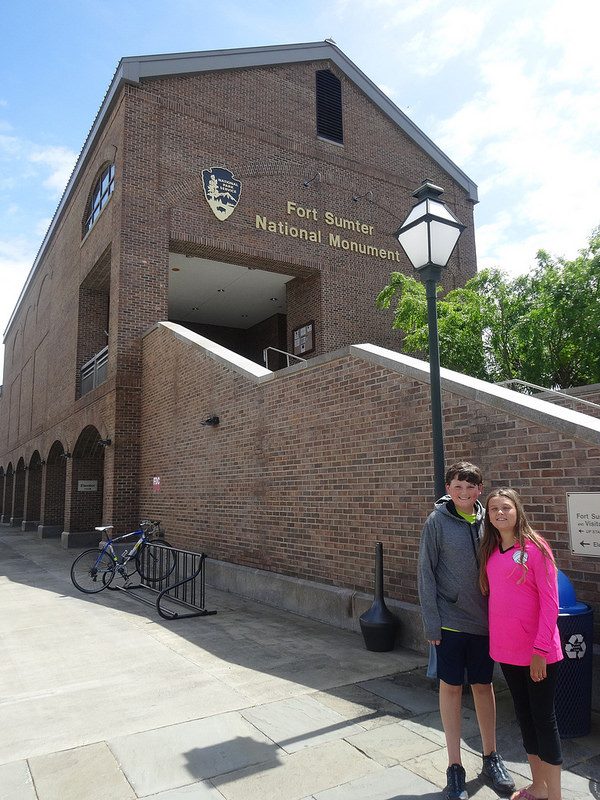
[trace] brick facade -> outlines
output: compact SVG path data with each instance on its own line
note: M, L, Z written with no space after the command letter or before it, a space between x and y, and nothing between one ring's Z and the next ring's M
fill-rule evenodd
M175 543L205 550L214 558L350 588L369 588L368 555L376 538L392 551L387 586L396 599L415 602L414 563L419 527L425 514L423 486L429 471L428 386L349 356L330 359L329 354L364 341L393 350L397 342L390 312L377 311L374 301L394 270L412 271L393 234L413 203L411 193L426 177L444 188L443 199L467 227L442 279L445 290L464 284L476 271L473 213L477 187L331 44L122 60L7 329L4 383L0 400L0 511L2 521L47 535L77 533L105 521L124 533L142 518L159 515ZM553 438L553 433L447 395L444 406L448 454L478 457L492 482L516 475L584 596L591 598L596 562L572 560L564 550L565 512L560 503L548 518L538 491L544 482L591 492L595 479L594 445ZM285 308L248 327L172 317L168 290L177 277L172 258L184 259L178 275L210 262L287 276ZM157 322L171 319L258 363L266 346L292 351L294 330L312 321L316 333L308 367L256 386L224 364L203 357ZM328 69L342 84L344 146L315 135L315 71ZM238 207L225 221L212 212L205 197L203 170L227 168L242 185ZM94 186L109 164L114 164L115 188L89 232L83 231ZM80 368L108 346L107 374L91 392L82 388ZM200 420L216 412L223 420L217 429L199 426ZM160 492L152 491L152 477L161 476ZM199 278L192 292L203 293Z

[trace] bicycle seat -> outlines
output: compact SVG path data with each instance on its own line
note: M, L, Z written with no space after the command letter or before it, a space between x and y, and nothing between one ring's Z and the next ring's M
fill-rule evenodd
M95 527L95 530L102 532L104 532L112 529L115 526L109 525L105 526L99 526Z

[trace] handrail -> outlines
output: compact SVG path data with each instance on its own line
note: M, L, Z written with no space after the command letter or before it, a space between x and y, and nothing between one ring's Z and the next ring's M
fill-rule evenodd
M535 384L517 379L512 379L506 381L496 382L496 385L501 386L507 386L510 384L518 384L529 388L533 388L545 393L547 393L570 400L573 404L578 403L600 409L600 405L591 401L558 391L539 386Z
M300 362L306 363L308 359L305 359L277 348L269 346L263 349L263 359L266 367L268 370L268 351L273 351L286 356L287 362L286 366L289 367L290 365L290 358L293 358Z
M105 382L107 378L108 352L108 344L97 353L80 368L80 395L83 396L93 389Z

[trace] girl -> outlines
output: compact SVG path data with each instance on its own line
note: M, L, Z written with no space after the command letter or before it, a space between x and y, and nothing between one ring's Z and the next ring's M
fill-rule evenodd
M504 488L492 491L487 498L484 531L480 546L481 561L480 582L482 592L489 595L490 656L499 663L511 693L533 779L529 787L513 794L511 800L561 800L561 746L554 710L554 697L558 665L563 656L557 624L558 608L557 570L551 550L546 541L532 529L526 517L520 497L513 489Z

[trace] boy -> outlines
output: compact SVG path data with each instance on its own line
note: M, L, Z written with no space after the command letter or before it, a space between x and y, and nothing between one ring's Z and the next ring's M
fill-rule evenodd
M478 467L465 460L449 466L445 478L447 495L437 501L423 528L418 559L418 587L426 638L435 649L439 682L440 711L448 753L447 784L444 795L447 800L467 800L466 777L460 755L462 688L465 676L471 687L481 736L483 753L483 774L499 794L510 795L515 789L515 785L496 749L495 731L496 711L492 681L494 664L489 655L488 617L487 600L479 590L479 571L478 546L483 527L484 508L478 499L482 489L482 474Z

